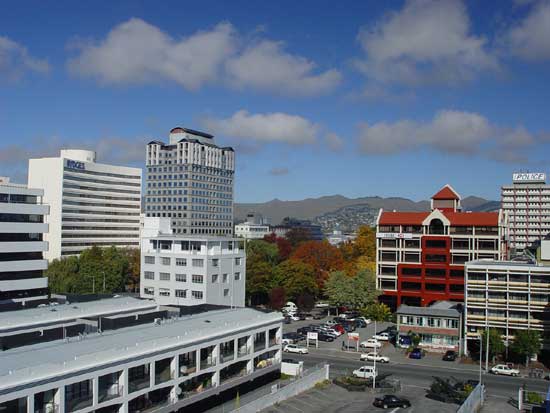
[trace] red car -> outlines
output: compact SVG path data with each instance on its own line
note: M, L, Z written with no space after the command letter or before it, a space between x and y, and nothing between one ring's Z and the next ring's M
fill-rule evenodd
M340 333L340 334L344 334L346 332L343 326L339 324L335 324L337 325L333 325L332 328Z

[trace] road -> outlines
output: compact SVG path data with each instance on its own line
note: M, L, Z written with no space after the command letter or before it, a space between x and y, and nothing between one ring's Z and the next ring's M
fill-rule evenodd
M445 378L453 377L459 380L465 380L469 379L478 380L480 374L470 369L465 369L457 364L452 367L440 367L415 364L413 360L408 364L394 363L384 364L376 363L380 374L390 374L394 377L400 379L402 384L427 389L432 382L434 376ZM528 390L546 392L550 383L540 379L520 378L497 376L490 374L482 374L482 382L486 385L487 393L491 396L508 399L512 397L517 399L518 388L525 384ZM331 365L331 375L348 374L365 363L358 360L356 354L351 359L347 353L340 354L325 351L312 349L311 354L303 355L293 354L288 357L297 360L303 360L305 368L322 363L327 363Z

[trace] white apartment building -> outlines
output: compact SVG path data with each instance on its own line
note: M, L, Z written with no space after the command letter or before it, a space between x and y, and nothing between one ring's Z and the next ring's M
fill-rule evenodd
M514 339L515 331L528 329L540 331L544 339L543 344L545 349L550 349L550 341L545 333L550 327L550 321L547 316L547 309L550 302L550 266L543 266L531 263L507 261L478 260L467 263L465 269L466 276L465 301L465 345L474 340L479 340L480 332L488 327L498 329L506 342Z
M33 344L0 352L0 411L15 413L51 412L58 413L125 413L142 411L163 413L174 412L186 407L193 412L193 404L244 383L279 370L281 359L282 315L278 313L263 313L246 308L211 311L199 314L179 316L142 325L117 329L44 343ZM43 308L44 312L50 312L50 308Z
M194 236L171 233L170 222L167 218L145 218L141 241L141 263L140 296L144 298L150 298L163 305L189 305L206 304L223 305L235 307L245 307L246 257L242 240L225 237ZM160 229L155 231L155 226Z
M546 235L550 233L550 185L546 184L546 173L513 173L513 185L506 185L501 187L501 208L509 215L509 244L513 253L520 253L534 242L543 239Z
M147 217L165 217L171 219L171 225L175 234L187 234L218 235L231 236L233 232L233 202L235 159L233 148L227 147L218 147L214 142L214 137L206 133L179 127L170 130L169 144L158 141L152 141L146 147L146 165L145 212Z
M83 150L62 150L59 157L29 159L29 187L44 189L44 202L50 205L50 213L48 217L49 232L44 238L49 244L49 249L45 256L49 261L64 256L78 254L84 250L93 246L104 247L112 246L137 248L139 244L141 197L141 169L96 163L96 152Z
M263 239L267 235L271 234L270 226L268 225L256 224L248 222L246 222L239 224L235 225L235 236L240 238L251 239Z
M48 245L43 236L48 233L48 224L44 222L48 214L48 206L42 203L43 190L37 189L30 189L25 185L10 183L9 178L0 177L0 303L9 302L23 302L30 300L47 298L48 294L47 284L48 280L42 273L47 267L47 263L42 254L47 251Z

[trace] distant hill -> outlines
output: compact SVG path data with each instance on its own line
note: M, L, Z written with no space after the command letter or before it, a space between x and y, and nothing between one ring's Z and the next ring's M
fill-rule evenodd
M348 198L341 195L335 195L316 198L309 198L297 201L283 201L276 199L263 203L235 203L235 220L240 221L244 220L248 212L256 212L261 214L265 217L271 218L273 224L278 224L285 217L289 216L302 219L310 219L322 224L325 230L329 230L337 222L341 225L343 230L347 231L350 226L370 223L377 213L379 209L405 211L424 211L430 209L430 201L422 201L416 202L409 199L396 197L384 198L378 196L357 198ZM492 201L477 197L472 196L462 199L463 210L480 211L489 211L498 210L501 204L497 201Z

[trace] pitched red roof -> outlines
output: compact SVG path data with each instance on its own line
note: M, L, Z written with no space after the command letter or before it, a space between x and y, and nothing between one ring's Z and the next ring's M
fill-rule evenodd
M445 185L441 190L434 195L433 194L432 199L437 200L459 200L460 198L458 194L448 185Z
M452 226L487 226L498 227L499 212L462 212L440 211L450 222ZM422 222L432 213L428 212L387 212L383 211L380 217L379 225L422 225Z

